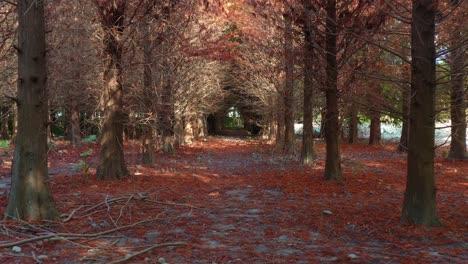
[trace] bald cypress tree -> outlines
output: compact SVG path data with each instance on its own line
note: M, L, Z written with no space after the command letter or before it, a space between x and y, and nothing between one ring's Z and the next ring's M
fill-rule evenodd
M51 195L48 183L47 148L48 103L47 94L46 54L44 10L44 1L22 0L18 2L18 95L17 99L18 115L18 123L12 172L12 183L7 207L5 213L5 218L12 218L30 220L59 220L59 214Z

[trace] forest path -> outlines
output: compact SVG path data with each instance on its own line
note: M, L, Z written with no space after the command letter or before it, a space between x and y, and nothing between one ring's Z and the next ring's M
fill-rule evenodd
M210 138L205 142L199 142L189 147L178 148L174 155L157 153L155 165L140 165L140 147L138 142L125 144L125 152L131 175L127 179L112 181L96 181L91 170L88 183L83 182L83 175L70 168L82 158L92 165L97 162L98 145L89 144L76 148L61 144L50 156L52 191L60 211L66 214L81 206L103 204L90 214L81 215L77 213L74 219L61 227L63 232L95 233L115 227L157 217L158 221L107 236L76 243L44 243L25 246L25 251L48 256L50 263L106 263L155 244L177 241L186 242L186 247L156 249L133 259L129 263L163 263L161 258L170 263L398 263L466 263L466 215L463 210L467 200L463 183L467 178L468 167L466 163L437 160L440 176L438 180L440 213L444 226L440 228L428 229L399 224L400 208L403 196L406 164L405 155L396 153L393 146L342 145L344 183L324 181L322 177L324 166L324 144L318 141L316 146L317 156L316 164L304 166L291 157L280 155L272 146L255 141L227 138ZM10 263L34 263L31 259L15 257L10 252L0 251L0 259ZM128 197L135 194L143 194L160 203L127 199L111 204L106 202L113 198ZM83 158L78 154L93 148L93 155ZM2 197L1 204L6 206L6 197Z

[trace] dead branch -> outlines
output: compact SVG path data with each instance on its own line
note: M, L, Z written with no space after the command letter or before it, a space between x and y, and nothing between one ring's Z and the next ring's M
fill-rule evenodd
M119 231L124 229L128 229L145 223L157 221L163 219L157 218L153 218L151 219L143 220L132 224L123 226L108 230L96 233L89 234L67 233L53 233L34 237L18 241L11 242L0 244L0 248L7 248L21 245L33 242L51 239L63 240L77 238L93 238L102 236Z
M121 259L110 262L108 263L111 264L116 264L125 262L137 256L145 253L157 248L166 247L176 246L180 246L187 245L187 243L181 242L174 242L170 243L166 243L154 245L143 250L128 255Z

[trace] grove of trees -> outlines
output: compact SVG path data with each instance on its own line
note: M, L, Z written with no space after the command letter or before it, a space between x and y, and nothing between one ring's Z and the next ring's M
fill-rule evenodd
M101 180L118 180L129 175L123 146L126 140L140 140L143 164L153 164L157 149L169 155L179 146L189 145L212 134L222 134L229 112L235 109L243 118L243 127L248 133L276 145L278 152L293 155L301 153L301 163L312 164L315 156L314 137L324 137L326 144L326 162L322 177L327 180L342 181L340 142L345 136L350 144L358 142L358 123L368 119L370 128L369 144L381 144L381 122L392 122L403 126L398 151L407 152L407 181L401 221L431 226L440 224L437 211L434 165L436 122L450 123L452 133L448 159L467 160L466 131L467 117L466 56L468 51L467 2L451 0L399 0L395 1L335 0L241 0L237 1L219 0L76 0L70 1L0 0L0 83L1 137L15 145L11 187L5 218L28 220L57 220L59 216L48 183L47 153L53 137L63 137L75 146L84 138L97 134L100 148L96 177ZM303 123L302 145L297 141L294 124Z

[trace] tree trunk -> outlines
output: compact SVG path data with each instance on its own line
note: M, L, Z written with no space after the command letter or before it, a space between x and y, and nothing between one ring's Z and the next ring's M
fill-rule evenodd
M12 183L9 195L9 199L5 214L5 219L38 220L59 220L59 213L53 200L48 183L47 150L47 142L48 104L46 85L47 76L46 71L46 59L44 9L44 1L24 0L18 2L18 17L19 21L18 34L18 104L18 132L16 139L14 158L12 169Z
M154 124L155 119L152 117L154 108L153 99L154 98L153 93L152 62L152 57L153 45L150 39L150 29L151 25L148 20L144 23L142 31L144 36L142 41L143 43L144 60L143 73L143 98L144 112L148 113L149 119L142 125L142 164L153 164L155 161L154 154L155 150L154 145Z
M322 108L321 109L320 114L321 118L320 123L320 133L319 137L322 138L326 137L325 136L325 132L326 116L326 107Z
M410 91L407 87L402 90L402 110L403 114L402 119L402 130L399 143L398 150L400 152L407 152L408 148L409 129L410 101Z
M124 159L123 140L124 118L123 111L122 48L121 44L122 33L124 29L123 25L125 6L125 1L104 1L97 2L102 20L102 24L105 35L103 40L105 57L104 62L104 88L102 97L104 110L104 114L101 126L100 137L100 149L99 162L96 173L98 179L103 180L119 179L129 174Z
M173 100L172 81L170 76L165 76L164 84L162 94L160 110L161 118L161 123L160 121L163 149L164 153L172 153L174 150L174 128L173 124L174 120L174 109ZM170 70L167 67L166 70Z
M71 114L69 123L70 131L70 138L72 146L76 146L80 145L81 141L80 119L79 114L79 110L78 112L76 101L72 99L73 100L70 105L70 110Z
M194 131L192 119L194 119L190 116L188 114L185 118L184 133L184 144L188 144L189 145L193 143L194 139Z
M285 57L285 79L284 102L284 106L285 134L285 138L283 152L289 154L293 154L295 151L295 138L294 121L295 119L294 110L294 56L293 37L292 20L290 12L287 12L284 16L285 29L284 30L284 37L285 45L284 43Z
M0 139L5 140L9 140L10 138L8 126L9 118L10 107L8 105L6 106L1 107L1 124L0 135Z
M277 123L276 130L276 146L277 150L282 151L284 147L285 139L285 121L284 116L285 118L284 111L284 98L282 95L282 89L280 90L278 94L277 100L276 117L277 120L276 125Z
M370 130L369 143L371 145L377 145L381 144L381 119L380 121L381 116L380 112L373 110L371 110L370 118L371 118Z
M348 143L352 144L358 142L358 113L356 107L354 103L352 103L349 115L348 137Z
M12 107L12 113L10 113L11 118L12 120L10 124L8 124L12 126L10 128L9 126L9 130L11 131L11 138L10 143L14 144L16 141L17 132L18 124L18 109L17 104L13 104Z
M403 222L426 225L440 225L436 210L436 191L434 173L434 155L435 105L436 74L435 69L436 58L435 51L435 13L437 6L435 1L419 0L413 0L412 18L412 70L410 130L408 149L408 158L407 181L401 218Z
M327 62L326 71L327 75L326 84L326 103L327 111L325 117L325 128L326 150L326 163L325 167L324 178L328 180L342 180L341 165L339 143L339 132L338 119L339 115L338 106L338 94L337 79L338 75L337 68L337 51L336 44L337 40L336 13L336 0L327 0L326 39L326 58Z
M313 68L313 58L314 60L313 51L314 48L313 43L313 25L312 18L313 14L311 1L306 1L304 14L305 22L303 26L304 42L304 103L303 110L304 114L303 127L303 142L301 156L303 164L309 164L313 162L314 156L313 127L313 77L314 73Z
M451 55L451 128L451 143L448 158L459 160L464 160L468 158L466 150L466 134L467 121L466 117L465 88L464 84L465 74L465 60L464 58L466 47L462 45L458 48L454 49Z
M126 140L133 140L137 139L136 130L136 125L135 127L136 121L136 116L135 111L130 111L130 113L126 114L125 117L125 123L126 123L124 127L125 127L124 131Z

